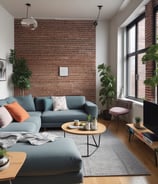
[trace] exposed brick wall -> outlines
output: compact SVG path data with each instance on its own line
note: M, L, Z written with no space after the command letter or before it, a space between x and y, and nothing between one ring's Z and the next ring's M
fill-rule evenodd
M158 4L158 0L151 0L146 6L145 15L146 13L146 26L145 28L146 48L150 46L150 45L154 43L154 16L153 11L154 7ZM150 101L154 101L155 97L155 92L151 87L147 86L146 85L146 89L145 93L146 99ZM146 65L146 78L148 78L152 76L153 75L154 67L155 69L154 62L148 62Z
M32 72L31 85L31 89L25 91L25 95L30 93L34 96L57 95L85 95L87 99L91 100L95 102L96 98L96 63L95 59L96 49L96 42L95 44L96 36L95 37L96 31L93 25L92 21L85 21L43 20L38 20L38 27L35 31L31 31L21 27L20 20L16 19L15 22L15 48L18 56L23 57L27 59L29 68ZM69 77L60 77L58 74L58 70L60 66L64 67L68 67L69 73ZM15 91L16 95L17 93L16 89Z

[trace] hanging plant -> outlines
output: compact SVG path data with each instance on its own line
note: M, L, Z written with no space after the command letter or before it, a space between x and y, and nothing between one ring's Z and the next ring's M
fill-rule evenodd
M144 81L144 84L147 85L151 86L153 88L158 85L158 44L154 44L150 46L147 50L145 54L142 58L143 64L148 63L146 62L151 62L151 61L155 63L155 68L156 68L154 72L152 77L149 78Z

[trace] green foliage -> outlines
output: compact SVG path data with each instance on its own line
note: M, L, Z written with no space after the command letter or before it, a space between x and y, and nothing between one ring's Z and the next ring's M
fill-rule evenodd
M18 58L17 59L16 54L14 50L11 50L10 53L9 61L12 65L13 63L13 72L12 79L14 86L20 89L21 90L29 89L30 87L30 78L32 74L32 73L29 69L27 65L27 63L25 59L23 58Z
M155 66L156 68L152 77L145 80L144 83L146 85L148 85L152 87L153 88L158 85L158 67L157 69L158 61L158 44L154 44L150 46L147 50L145 54L142 58L142 61L144 65L147 62L152 62L150 61L154 62L153 61L155 62Z
M135 122L137 123L141 122L141 118L139 117L135 117Z
M9 62L14 65L16 61L16 54L15 50L11 49L10 51Z
M5 156L7 152L6 149L1 146L0 147L0 157L1 157Z
M102 105L105 106L106 109L109 109L110 105L112 104L116 97L116 82L115 78L112 74L111 71L111 67L104 64L100 64L99 66L98 64L98 69L101 85L101 90L100 88L99 94L100 98L99 99Z
M142 58L143 63L146 63L148 61L157 61L158 63L158 44L154 44L152 45L147 49L146 53Z
M91 122L92 120L92 118L91 114L88 114L87 119L88 122Z

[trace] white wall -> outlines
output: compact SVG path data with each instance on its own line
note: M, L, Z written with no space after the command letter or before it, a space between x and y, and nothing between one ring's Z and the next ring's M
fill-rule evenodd
M123 46L124 38L124 26L125 26L133 20L140 14L141 14L145 7L145 4L150 0L132 0L127 6L126 8L122 10L110 20L110 23L109 40L110 40L109 45L109 60L112 67L112 71L115 76L117 80L117 95L119 96L120 93L123 88L123 92L124 90L124 86L126 85L126 81L123 81L123 75L126 71L126 69L124 67L124 50ZM132 112L133 116L132 118L136 116L141 116L142 118L142 105L135 103L134 102L133 110ZM135 110L135 106L140 108L136 108L138 110Z
M121 81L122 82L123 80L121 79L123 79L121 75L123 71L119 70L124 67L123 66L122 61L122 46L124 45L120 45L120 49L118 53L118 42L121 43L122 41L122 34L120 27L125 21L131 17L132 12L137 10L138 5L143 1L141 0L132 0L128 7L127 7L115 16L111 20L107 21L99 21L99 22L96 28L96 71L97 71L97 65L103 63L111 65L112 71L116 77L119 82ZM96 102L99 107L99 111L102 107L99 101L99 97L100 81L98 74L98 72L96 72L96 98ZM120 90L122 89L122 85L123 84L119 83L117 90L118 94L120 94ZM119 69L117 63L119 57L120 64L119 62Z
M96 29L96 102L99 108L99 110L101 109L101 105L99 101L99 95L100 83L100 79L97 71L97 67L99 64L106 63L107 65L108 61L108 45L109 41L108 39L109 33L108 29L109 31L109 25L108 21L99 21L97 26Z
M0 24L1 22L0 31L0 58L8 59L7 58L11 48L12 50L14 47L14 19L12 15L10 15L0 4ZM0 99L3 98L13 95L13 87L11 83L11 76L12 70L12 66L7 60L7 76L6 81L0 81Z

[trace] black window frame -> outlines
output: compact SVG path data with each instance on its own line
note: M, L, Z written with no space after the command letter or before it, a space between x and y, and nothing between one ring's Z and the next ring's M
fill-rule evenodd
M134 99L135 100L139 101L143 101L143 99L139 98L138 97L138 55L141 54L145 53L146 49L145 47L142 49L138 50L138 24L141 20L145 19L145 12L144 12L135 19L129 24L127 25L126 30L126 39L127 37L126 42L126 72L127 70L126 75L126 91L125 89L126 95L125 93L126 98ZM128 95L128 90L129 86L128 81L128 72L129 74L128 67L128 62L130 57L133 57L131 56L135 56L135 96L132 96ZM129 37L129 30L134 26L136 26L136 31L135 35L136 33L135 40L135 51L130 53L128 53L129 48L128 47L129 43L128 45Z

